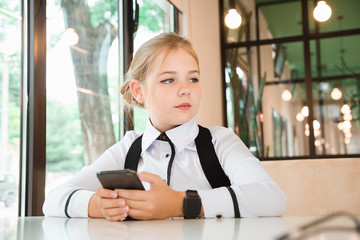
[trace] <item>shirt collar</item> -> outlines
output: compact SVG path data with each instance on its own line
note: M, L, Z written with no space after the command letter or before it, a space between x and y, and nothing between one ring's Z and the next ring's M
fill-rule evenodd
M180 152L194 140L198 134L199 130L198 126L194 118L189 121L175 128L169 130L165 132L169 139L171 140L178 152ZM142 140L142 152L146 151L149 146L154 142L161 133L153 125L148 118L146 129L144 132Z

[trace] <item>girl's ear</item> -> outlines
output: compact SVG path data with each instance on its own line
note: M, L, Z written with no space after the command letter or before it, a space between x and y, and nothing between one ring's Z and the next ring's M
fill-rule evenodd
M137 80L131 80L131 82L129 84L130 89L134 98L141 104L143 104L143 91L141 87L140 82Z

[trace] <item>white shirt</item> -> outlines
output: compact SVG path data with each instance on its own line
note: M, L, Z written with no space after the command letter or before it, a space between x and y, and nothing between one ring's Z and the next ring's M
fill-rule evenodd
M211 131L213 145L221 166L231 182L231 186L235 193L237 198L241 217L276 216L282 215L286 209L286 197L277 184L261 165L239 138L233 131L224 127L215 126L207 128ZM170 187L177 191L185 191L189 189L197 190L200 197L206 218L212 218L219 214L223 217L234 217L234 209L231 195L226 187L213 189L207 180L202 169L194 140L198 134L199 129L194 119L166 132L166 134L175 146L175 156L172 167ZM92 164L83 168L80 172L66 183L52 190L47 196L43 206L43 212L47 216L65 217L65 204L69 196L74 190L80 189L73 194L68 204L67 212L70 217L88 217L88 206L90 198L101 185L96 176L97 171L124 169L125 158L129 148L136 138L142 134L134 131L128 131L120 142L115 144L107 150ZM148 121L142 140L142 151L138 166L138 172L149 172L159 175L162 179L167 180L167 169L171 154L171 147L167 141L156 140L161 133Z

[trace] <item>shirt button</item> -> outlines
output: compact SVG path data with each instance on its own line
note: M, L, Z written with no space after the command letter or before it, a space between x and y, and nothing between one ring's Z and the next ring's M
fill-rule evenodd
M165 157L168 158L169 158L170 154L166 154Z

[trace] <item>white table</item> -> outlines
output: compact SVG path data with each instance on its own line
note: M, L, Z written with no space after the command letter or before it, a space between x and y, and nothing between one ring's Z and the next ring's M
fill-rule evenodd
M58 240L70 239L85 240L89 239L94 240L99 239L103 240L114 239L136 239L155 240L202 239L206 240L217 239L224 240L231 239L254 240L273 240L289 230L317 219L313 217L262 218L242 219L203 219L187 220L181 219L150 221L134 221L112 222L102 219L84 219L74 218L70 219L64 218L35 217L3 218L0 217L0 240L9 239L23 239L40 240L45 239ZM337 236L333 238L311 238L314 239L337 239L346 240L342 237ZM350 239L360 239L360 235L353 233ZM354 225L351 221L344 219L340 221L350 221L345 225Z

